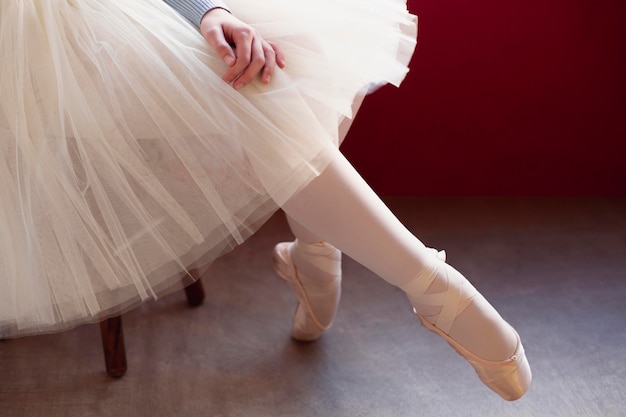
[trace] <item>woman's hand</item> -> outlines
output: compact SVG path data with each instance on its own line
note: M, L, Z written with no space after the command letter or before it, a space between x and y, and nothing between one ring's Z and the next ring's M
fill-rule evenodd
M285 65L284 55L278 46L271 42L264 40L257 30L246 24L228 12L222 9L216 8L208 12L202 19L200 29L203 36L210 45L230 68L222 78L228 83L232 82L235 89L239 89L250 82L259 74L264 84L269 83L277 65L282 69Z

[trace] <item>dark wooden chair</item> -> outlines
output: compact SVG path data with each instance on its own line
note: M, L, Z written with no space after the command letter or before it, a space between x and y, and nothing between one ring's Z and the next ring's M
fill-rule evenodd
M114 378L122 377L126 373L127 364L121 315L110 318L104 320L100 323L101 335L105 361L106 371L108 375ZM195 277L195 281L190 285L184 288L189 306L199 306L203 302L205 295L202 283L199 277Z

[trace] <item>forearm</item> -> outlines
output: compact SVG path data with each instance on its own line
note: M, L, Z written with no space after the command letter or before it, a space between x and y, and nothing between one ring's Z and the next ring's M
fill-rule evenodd
M209 11L215 8L221 8L228 10L225 3L221 0L164 0L167 4L192 23L199 28L202 17Z

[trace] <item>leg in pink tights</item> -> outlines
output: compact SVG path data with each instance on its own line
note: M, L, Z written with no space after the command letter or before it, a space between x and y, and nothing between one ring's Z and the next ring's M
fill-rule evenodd
M472 286L463 276L436 256L405 228L362 179L340 152L336 150L332 161L323 173L283 205L284 211L295 221L325 241L330 243L390 283L404 290L423 324L443 337L472 364L487 385L506 399L518 399L526 390L530 382L530 371L516 332Z

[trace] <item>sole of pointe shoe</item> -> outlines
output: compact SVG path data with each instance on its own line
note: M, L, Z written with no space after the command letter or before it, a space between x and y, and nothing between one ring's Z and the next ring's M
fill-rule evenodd
M517 345L516 350L510 358L502 361L489 361L481 358L469 351L418 313L415 313L424 327L441 337L461 356L470 363L481 380L485 385L504 399L508 401L514 401L520 399L529 389L532 379L532 373L519 336L515 330L511 327L517 339Z
M273 262L277 275L291 286L296 296L298 303L294 317L292 328L291 337L297 341L306 342L311 342L316 340L331 326L324 326L320 324L313 314L306 291L298 277L297 270L289 255L289 243L280 243L274 248L273 257ZM301 322L306 322L305 326L298 325Z

